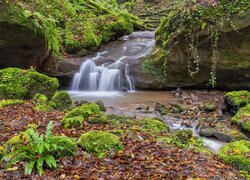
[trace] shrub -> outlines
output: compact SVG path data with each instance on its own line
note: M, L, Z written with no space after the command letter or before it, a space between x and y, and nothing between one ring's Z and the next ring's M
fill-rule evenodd
M68 118L64 118L62 119L62 123L65 128L78 127L82 125L84 120L85 119L81 116L73 116L75 117Z
M25 102L22 100L1 100L0 103L0 108L1 108L12 105L18 104L22 104Z
M93 153L99 157L104 157L109 154L112 153L114 153L123 149L123 146L118 137L108 132L96 130L95 131L91 131L86 133L82 135L81 136L77 142L81 147L89 153Z
M58 80L39 73L34 70L24 70L16 68L8 68L0 70L0 98L5 99L29 99L33 97L36 93L44 93L46 96L51 97L55 92L59 86Z
M233 165L241 170L248 171L246 172L250 173L250 160L249 156L250 150L250 143L249 141L241 140L239 141L238 141L227 144L221 148L219 149L218 153L219 157L223 159L226 163Z
M51 107L52 107L56 110L66 110L72 108L73 104L73 102L69 95L66 91L59 91L61 92L56 92L52 98L50 103L49 103Z
M57 166L55 157L56 158L66 155L70 155L74 154L72 150L76 148L73 141L68 138L63 136L59 137L52 135L52 131L53 123L49 122L46 132L45 137L43 134L39 134L32 128L28 129L28 130L15 137L15 138L19 140L14 142L11 152L2 158L3 160L10 157L11 158L5 167L7 169L17 162L23 161L27 161L25 168L25 174L31 174L34 167L36 168L41 177L43 166L45 163L51 168L56 168ZM13 137L12 140L13 142ZM10 140L9 143L10 145Z

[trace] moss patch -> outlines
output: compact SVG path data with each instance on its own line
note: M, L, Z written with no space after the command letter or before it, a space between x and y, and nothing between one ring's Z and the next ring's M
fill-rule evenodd
M89 153L93 153L99 157L105 157L106 155L114 153L123 149L123 146L118 137L108 132L103 131L99 131L95 130L97 131L91 131L82 135L81 136L77 142L81 147Z
M250 152L250 143L249 141L241 140L242 141L238 141L230 143L222 147L218 152L219 157L223 159L226 163L231 164L240 169L241 170L248 171L246 172L250 173L250 160L249 156Z
M76 116L68 118L63 118L62 123L65 128L78 127L79 127L83 124L84 118L81 116Z
M7 69L0 70L0 98L11 99L27 99L31 98L37 93L42 93L49 97L51 97L55 92L59 86L59 84L58 80L39 73L34 70L24 70L16 68L5 68Z
M135 125L136 124L143 128L143 129L152 130L158 132L162 130L165 131L170 131L170 128L163 122L157 119L154 119L146 118L144 119L140 119L142 120L135 121Z
M1 100L0 103L0 108L12 105L18 104L22 104L25 102L22 100Z
M232 117L231 122L238 125L238 126L244 130L248 131L249 133L250 131L250 104L249 104L243 108L240 109L234 117Z
M226 94L224 100L225 98L225 103L227 107L228 111L229 111L235 114L239 109L247 105L250 101L250 92L245 90L241 90L243 91L234 91L227 93Z
M87 121L92 124L98 124L105 123L103 124L108 123L108 117L106 116L92 116L94 117L89 117Z
M37 105L46 105L48 100L48 99L45 95L38 93L33 97L32 102Z
M69 95L66 91L59 91L61 92L56 92L52 98L49 104L52 107L56 110L67 110L72 108L73 106L73 102Z

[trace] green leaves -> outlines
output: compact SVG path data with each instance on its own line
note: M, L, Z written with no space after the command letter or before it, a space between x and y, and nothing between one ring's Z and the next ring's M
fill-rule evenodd
M32 172L32 170L36 161L32 161L28 163L27 163L25 167L25 175L30 175Z
M56 168L57 166L56 161L54 157L50 155L46 155L45 157L45 161L47 165L51 168Z
M43 159L45 158L40 156L37 161L37 170L40 176L42 175L43 164L45 159Z

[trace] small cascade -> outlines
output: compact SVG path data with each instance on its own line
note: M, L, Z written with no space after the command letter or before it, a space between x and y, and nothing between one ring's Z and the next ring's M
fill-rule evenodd
M99 53L94 57L89 59L82 63L79 72L77 72L74 76L71 90L74 91L120 91L126 89L133 92L134 88L133 81L131 76L129 76L129 67L127 63L124 67L124 64L121 62L128 57L124 56L123 56L113 63L112 63L107 66L104 65L98 66L94 63L105 53ZM123 71L126 74L122 74ZM125 52L126 48L124 48Z

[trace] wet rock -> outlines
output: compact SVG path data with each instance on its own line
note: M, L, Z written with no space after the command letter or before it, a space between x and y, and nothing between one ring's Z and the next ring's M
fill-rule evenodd
M249 104L243 108L240 109L234 117L232 117L231 122L234 124L238 125L238 127L247 132L250 133L250 104Z
M99 100L95 102L100 108L101 111L105 112L106 110L106 109L103 102L100 100Z
M159 112L161 115L165 115L169 114L170 111L169 110L166 106L160 103L156 103L155 107L155 111Z
M193 123L188 120L183 120L185 121L182 121L181 125L184 126L188 127L189 128L193 127L192 124Z
M174 135L176 135L178 139L179 139L181 143L185 143L186 142L191 138L193 133L192 130L188 129L185 129L181 130L174 132Z
M221 123L218 123L213 126L210 126L206 124L200 124L197 129L198 133L202 136L209 137L215 137L221 141L226 142L230 142L238 140L247 140L248 138L242 133L236 130L232 129Z
M205 104L205 108L204 106L205 111L210 112L212 112L216 110L217 108L216 104L212 103L210 104Z
M173 102L171 111L175 113L180 113L184 112L186 108L185 107L184 105L178 103L174 103Z

